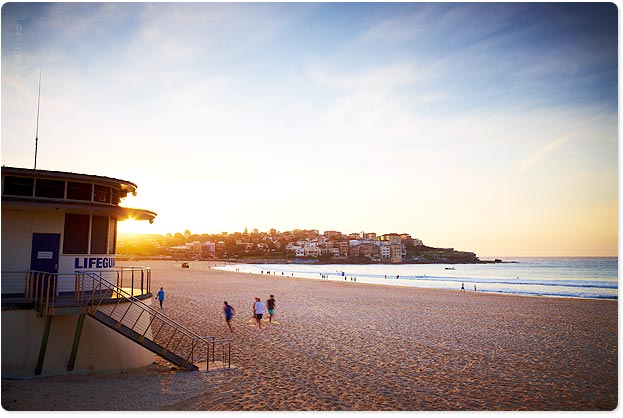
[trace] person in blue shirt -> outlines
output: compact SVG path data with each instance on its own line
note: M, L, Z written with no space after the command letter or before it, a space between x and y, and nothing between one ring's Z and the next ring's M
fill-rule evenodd
M163 306L164 296L164 291L162 287L161 287L157 294L157 298L159 301L160 307L162 310Z
M227 301L224 302L223 312L225 316L226 322L229 328L231 333L234 333L231 323L231 319L235 314L235 310L233 306L229 305Z

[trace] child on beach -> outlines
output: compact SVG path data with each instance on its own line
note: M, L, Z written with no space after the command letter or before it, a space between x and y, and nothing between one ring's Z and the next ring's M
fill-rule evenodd
M270 295L270 297L266 302L266 306L268 311L269 317L269 322L272 322L272 319L274 315L275 309L276 303L275 305L275 300L273 295Z
M226 322L229 328L231 333L234 333L231 323L231 319L235 314L235 310L233 306L229 305L227 301L224 302L223 312L225 316Z
M265 311L265 307L264 305L261 301L259 297L255 297L255 302L253 305L253 313L257 324L259 329L262 330L261 320L264 312Z

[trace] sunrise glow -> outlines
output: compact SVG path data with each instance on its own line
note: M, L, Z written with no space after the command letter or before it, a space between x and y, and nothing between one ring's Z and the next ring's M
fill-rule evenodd
M137 182L138 196L125 198L124 205L149 209L159 214L153 224L120 223L120 232L173 233L188 229L194 233L303 229L408 233L432 245L469 250L488 255L617 255L618 247L617 13L614 4L596 4L587 11L580 4L318 3L284 4L66 3L51 4L5 3L2 16L2 164L23 167L32 166L39 69L43 71L38 159L40 168L107 175Z

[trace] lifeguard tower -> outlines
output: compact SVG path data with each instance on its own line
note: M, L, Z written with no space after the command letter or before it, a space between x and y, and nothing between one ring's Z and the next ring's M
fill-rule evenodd
M1 272L2 307L1 322L2 377L15 377L119 370L142 367L153 363L154 353L183 368L198 370L198 362L212 363L227 367L231 365L230 341L197 335L152 307L151 270L145 267L120 267L116 265L117 222L128 218L152 222L157 213L148 210L123 207L118 204L129 194L135 194L137 186L131 182L107 177L66 172L2 167L2 249Z

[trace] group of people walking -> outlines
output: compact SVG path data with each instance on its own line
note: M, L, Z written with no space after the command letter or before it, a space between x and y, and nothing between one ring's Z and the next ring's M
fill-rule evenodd
M259 329L263 329L262 324L262 319L266 310L268 313L268 322L272 322L272 319L275 313L276 303L273 295L270 296L265 305L259 297L255 297L255 300L252 306L253 316ZM232 334L234 331L232 327L231 321L236 312L234 307L225 300L223 308L223 312L227 324Z
M263 329L261 321L265 312L268 311L268 322L271 322L275 314L276 302L273 294L271 294L265 305L258 296L256 297L252 307L253 311L253 316L259 329ZM234 307L226 301L225 302L222 310L227 324L231 332L234 332L231 321L236 312ZM163 309L164 295L164 291L162 286L155 297L159 302L161 310Z

